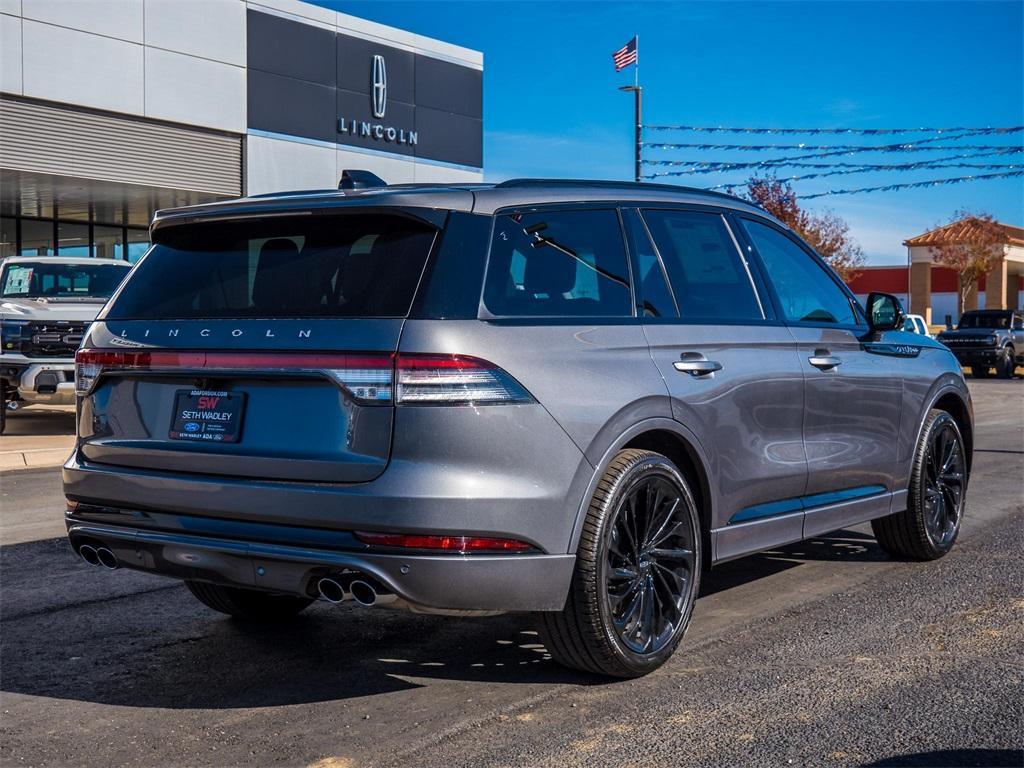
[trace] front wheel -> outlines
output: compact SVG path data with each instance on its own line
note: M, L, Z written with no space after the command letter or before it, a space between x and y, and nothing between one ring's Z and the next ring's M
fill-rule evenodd
M208 607L214 610L240 619L269 622L285 620L294 616L310 605L314 599L219 585L205 582L186 580L185 584L194 597Z
M626 678L643 676L662 665L675 651L688 625L699 586L703 552L697 508L688 485L673 463L658 453L630 449L618 453L601 480L589 506L577 555L577 561L566 605L562 612L541 614L542 639L554 659L565 666L602 675Z
M1008 379L1012 379L1015 371L1015 353L1012 347L1006 346L1001 350L997 359L996 368L996 374L999 378Z
M967 478L967 460L963 440L956 422L948 412L932 409L927 416L915 454L906 510L871 522L878 544L889 554L897 557L924 560L938 559L952 549L960 530L965 506Z

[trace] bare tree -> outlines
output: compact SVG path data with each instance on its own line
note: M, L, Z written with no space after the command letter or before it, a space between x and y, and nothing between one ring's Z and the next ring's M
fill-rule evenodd
M946 225L939 227L934 233L937 242L931 246L935 263L953 269L958 276L959 311L963 314L967 296L980 278L997 266L1002 258L1006 236L1002 226L989 213L974 213L964 210L958 210Z
M845 221L833 212L827 211L821 214L813 214L801 208L790 184L772 177L762 178L754 177L748 181L746 197L762 207L790 227L816 250L847 283L858 274L865 261L862 250L849 233L849 227Z

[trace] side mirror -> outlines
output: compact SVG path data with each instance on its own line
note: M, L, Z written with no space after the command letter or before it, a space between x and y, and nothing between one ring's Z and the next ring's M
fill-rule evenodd
M905 319L905 314L901 303L897 297L884 293L870 293L867 300L868 317L871 330L875 332L894 330L903 327Z

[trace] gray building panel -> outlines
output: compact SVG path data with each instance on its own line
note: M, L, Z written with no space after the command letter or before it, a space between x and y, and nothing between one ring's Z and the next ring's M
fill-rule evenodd
M250 69L248 73L248 120L250 128L277 133L332 142L336 140L336 88L293 78Z
M482 167L482 71L434 57L250 10L248 16L248 125L250 129L478 168ZM386 103L383 116L374 115L374 56L383 56L386 72Z
M418 135L417 156L450 163L482 168L482 120L419 106L416 109L416 130Z
M482 93L483 71L455 64L428 56L418 55L416 59L415 82L415 99L417 106L435 109L478 119L482 119Z
M258 70L335 87L335 33L322 28L250 10L247 14L247 54L249 71Z

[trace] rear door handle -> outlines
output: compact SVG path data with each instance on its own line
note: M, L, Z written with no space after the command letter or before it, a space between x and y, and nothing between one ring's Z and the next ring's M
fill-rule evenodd
M717 361L707 359L703 354L697 353L683 353L680 360L673 363L673 367L678 371L688 373L692 376L697 377L712 374L717 371L722 370L722 365Z
M834 369L843 363L841 359L832 355L829 350L823 349L819 349L808 359L811 365L821 370L825 371Z

